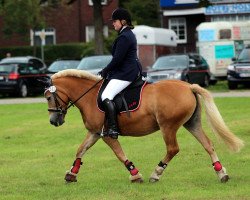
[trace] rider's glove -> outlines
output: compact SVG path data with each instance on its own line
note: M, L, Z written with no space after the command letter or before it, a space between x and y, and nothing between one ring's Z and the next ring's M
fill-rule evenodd
M104 78L106 78L108 74L107 70L104 69L106 68L103 69L97 73L99 75Z

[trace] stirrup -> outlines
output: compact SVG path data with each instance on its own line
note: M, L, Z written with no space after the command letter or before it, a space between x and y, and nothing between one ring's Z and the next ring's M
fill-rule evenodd
M115 130L111 129L110 128L107 132L107 136L108 136L114 139L118 139L119 132Z
M112 129L107 129L109 130L104 131L104 129L100 135L102 137L111 137L113 139L118 139L119 132Z

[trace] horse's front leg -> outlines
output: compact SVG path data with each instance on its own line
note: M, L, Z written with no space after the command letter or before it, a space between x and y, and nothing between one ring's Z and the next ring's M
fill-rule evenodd
M103 139L106 144L111 148L119 160L123 163L130 173L130 181L132 182L136 182L140 183L144 181L143 180L142 176L139 172L138 170L131 161L129 161L122 149L122 148L118 140L113 139L108 137L104 137Z
M66 172L65 178L66 182L76 182L77 180L76 178L79 171L81 164L82 166L82 162L81 160L83 156L87 151L90 147L91 147L97 142L100 137L98 134L94 134L90 132L88 132L86 137L82 143L79 147L76 154L76 158L70 170Z

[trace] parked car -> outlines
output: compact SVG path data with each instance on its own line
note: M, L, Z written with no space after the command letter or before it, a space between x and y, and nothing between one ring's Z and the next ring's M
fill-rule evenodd
M38 79L42 77L47 77L46 72L46 65L41 59L34 57L28 56L26 57L13 57L2 59L0 62L0 94L9 94L17 96L25 97L30 94L38 94L43 92L44 88L43 84Z
M193 53L188 53L186 54L173 54L159 57L155 62L152 67L152 68L148 70L147 74L148 74L149 81L155 82L160 80L167 79L176 79L185 81L191 83L196 83L206 87L209 86L210 78L210 72L209 67L207 63L204 58L203 59L200 55Z
M94 56L91 56L82 58L81 62L80 63L77 68L77 69L81 70L85 70L94 74L96 74L100 71L105 67L106 67L109 62L111 61L112 57L111 55L98 55Z
M237 59L235 58L232 59L233 63L228 66L227 70L227 74L228 88L231 89L236 89L240 83L245 85L250 84L250 46L247 46L242 50Z
M57 60L52 63L51 64L48 68L47 71L49 74L53 74L59 71L67 69L76 69L80 62L80 60L72 60L64 59L66 60L62 59L64 60Z

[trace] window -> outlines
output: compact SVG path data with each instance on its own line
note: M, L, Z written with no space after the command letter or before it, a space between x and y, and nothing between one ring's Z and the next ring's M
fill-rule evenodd
M219 30L219 39L231 39L231 30L229 29L223 29Z
M38 30L37 29L34 33L31 29L30 33L31 45L32 47L35 43L36 46L41 46L42 42L42 38L44 38L44 45L56 44L55 33L55 29L53 28L45 28L47 29ZM35 38L33 37L34 35L35 33Z
M176 32L177 36L177 43L186 43L187 41L187 36L186 23L186 19L184 18L172 18L170 19L169 20L169 29L170 29Z
M101 5L107 5L107 0L101 0ZM93 6L93 1L92 0L88 0L89 5L92 6Z
M28 65L26 64L19 64L18 67L18 73L23 74L27 74L28 72Z
M94 26L86 26L86 42L89 42L94 39L95 35ZM108 37L108 28L109 27L105 26L103 28L103 35L106 37Z
M243 15L225 15L211 16L211 21L231 21L229 22L238 21L248 21L250 20L250 16L249 14L245 14Z

